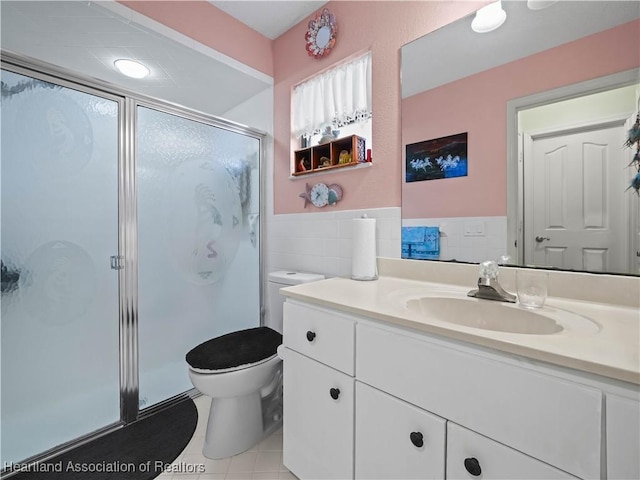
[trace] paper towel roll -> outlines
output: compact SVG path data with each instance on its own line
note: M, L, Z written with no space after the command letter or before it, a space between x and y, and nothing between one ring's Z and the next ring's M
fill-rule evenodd
M364 217L353 220L353 226L352 263L352 279L357 280L375 280L378 278L377 269L376 246L376 219L368 218Z

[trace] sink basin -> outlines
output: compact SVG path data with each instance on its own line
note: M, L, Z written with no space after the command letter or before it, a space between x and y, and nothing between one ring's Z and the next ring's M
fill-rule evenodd
M526 309L514 304L450 295L445 296L426 296L408 299L405 304L406 309L432 320L436 320L479 329L521 334L544 335L557 334L566 330L583 333L596 333L599 329L598 325L590 319L568 311L546 306L540 309L532 310Z

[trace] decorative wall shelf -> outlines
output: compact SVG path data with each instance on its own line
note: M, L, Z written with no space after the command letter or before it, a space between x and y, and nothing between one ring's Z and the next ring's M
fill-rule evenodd
M320 177L336 172L337 171L334 169L321 168L307 173L302 175L298 175L291 173L288 178L288 179L293 181L298 180L301 178ZM350 165L350 168L339 170L341 173L354 172L359 170L368 168L373 166L373 163L367 162L363 163L359 163L354 165Z
M291 174L295 177L309 174L337 170L335 169L353 167L366 162L366 142L364 138L356 135L346 137L331 141L331 142L294 151L294 168ZM343 163L340 163L342 158Z

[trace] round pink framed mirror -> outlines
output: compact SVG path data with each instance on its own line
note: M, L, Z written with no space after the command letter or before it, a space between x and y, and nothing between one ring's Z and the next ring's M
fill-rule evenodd
M323 10L317 13L315 18L309 21L308 29L305 35L306 45L307 54L316 58L321 58L327 54L332 49L335 44L337 32L337 25L335 15L329 12L328 8L324 8Z

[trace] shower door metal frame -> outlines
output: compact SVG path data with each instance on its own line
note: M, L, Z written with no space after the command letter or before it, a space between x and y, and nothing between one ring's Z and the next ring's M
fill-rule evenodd
M146 107L254 138L259 141L259 233L258 237L259 259L259 324L264 325L264 263L265 179L263 174L266 155L266 132L172 103L134 92L116 85L83 75L55 65L0 49L0 67L5 70L39 79L79 91L116 101L119 107L118 118L119 146L118 175L118 250L116 254L124 262L118 270L119 320L120 420L114 423L24 460L25 463L36 463L53 457L157 412L189 397L193 398L201 395L197 390L191 389L152 406L141 410L139 404L138 321L138 271L136 161L136 138L137 106ZM0 471L0 478L8 478L19 472L5 474Z

